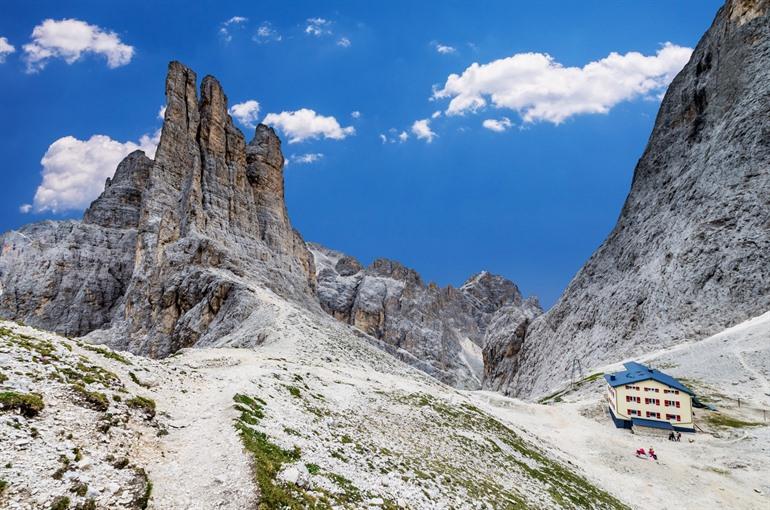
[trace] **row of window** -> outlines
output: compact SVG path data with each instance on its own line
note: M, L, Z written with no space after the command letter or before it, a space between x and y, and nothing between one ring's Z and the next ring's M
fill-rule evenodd
M661 414L659 412L647 411L645 412L646 418L651 418L660 419ZM666 413L666 420L674 420L680 422L682 416L674 414L670 414ZM628 416L642 416L642 412L639 410L628 408Z
M667 407L673 407L680 408L681 404L679 401L665 400L663 404ZM645 398L645 404L650 405L660 405L660 399L654 398ZM630 402L641 403L641 397L637 396L632 396L626 395L626 402Z
M636 385L625 385L625 389L632 390L640 391L642 388ZM661 389L650 387L644 387L644 392L652 392L659 393ZM679 390L669 389L664 389L664 393L669 394L680 394Z

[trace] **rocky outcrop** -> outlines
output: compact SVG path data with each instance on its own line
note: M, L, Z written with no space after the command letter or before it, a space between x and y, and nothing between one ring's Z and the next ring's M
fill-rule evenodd
M171 62L166 82L167 107L160 142L153 162L139 150L129 155L119 166L113 178L107 180L103 194L86 210L82 222L45 222L4 234L0 259L0 315L70 335L86 334L136 353L163 357L183 347L212 344L260 308L253 291L267 287L282 297L316 310L314 262L300 235L291 228L284 201L283 158L275 131L261 124L248 144L227 113L227 98L215 77L204 77L198 97L195 72L177 62Z
M519 303L514 303L503 306L493 315L487 326L483 342L483 388L497 391L508 388L510 384L510 378L518 372L519 355L528 329L534 319L543 313L537 300L530 298Z
M770 309L770 81L770 0L730 0L718 13L713 24L694 51L690 61L671 84L662 103L649 143L635 170L632 186L615 228L571 282L555 306L529 326L517 360L507 370L491 369L494 385L513 395L541 394L567 376L573 359L580 359L584 368L683 341L700 339Z
M485 272L475 275L458 289L451 287L440 288L434 284L425 285L418 273L392 260L378 259L365 268L354 258L318 245L310 244L317 270L318 294L321 305L329 314L382 341L382 347L400 358L448 384L461 388L480 389L483 375L482 347L487 327L497 312L503 308L511 310L526 310L525 315L541 313L535 300L524 301L517 286L505 278Z

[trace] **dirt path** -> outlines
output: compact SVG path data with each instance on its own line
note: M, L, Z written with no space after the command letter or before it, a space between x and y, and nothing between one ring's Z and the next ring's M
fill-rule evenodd
M232 398L249 379L243 376L244 369L238 359L219 357L217 352L202 351L184 359L193 369L185 367L186 374L181 376L180 383L158 389L155 398L161 418L167 427L168 435L159 437L154 448L146 452L148 471L154 484L151 508L160 510L197 509L238 509L255 507L257 496L249 459L233 426L233 420L236 416Z

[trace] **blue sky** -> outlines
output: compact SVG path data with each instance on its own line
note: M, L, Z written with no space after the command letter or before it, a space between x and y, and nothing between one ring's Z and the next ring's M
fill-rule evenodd
M721 2L713 0L639 2L486 2L482 4L466 2L187 2L21 1L4 3L0 26L0 149L4 153L0 230L12 229L34 220L80 217L83 199L104 183L99 165L124 148L149 144L161 123L157 113L164 100L164 77L168 60L179 59L202 76L213 73L222 83L232 105L252 100L259 102L259 121L270 113L284 140L287 203L292 221L305 238L354 255L366 263L377 257L394 258L418 270L426 281L457 285L482 268L509 277L549 307L613 226L629 188L633 170L650 133L662 92L660 66L669 74L682 54L662 55L663 43L691 49L709 26ZM75 180L79 200L35 198L44 170L55 187L63 174ZM64 19L77 20L95 38L93 46L74 52L55 24ZM639 52L646 60L630 56L598 78L583 67L615 53ZM450 74L462 75L475 61L483 73L446 86ZM655 83L621 84L632 72L647 73ZM71 156L87 150L92 166L80 170ZM310 120L291 114L303 108L316 113ZM241 123L248 139L253 133Z

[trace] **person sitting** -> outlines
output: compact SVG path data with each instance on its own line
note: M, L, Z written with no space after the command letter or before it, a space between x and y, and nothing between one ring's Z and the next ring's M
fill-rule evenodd
M637 457L642 457L646 458L647 456L646 452L645 452L644 448L638 448L636 452Z
M653 448L654 447L650 447L648 451L649 456L654 460L657 460L657 456Z

